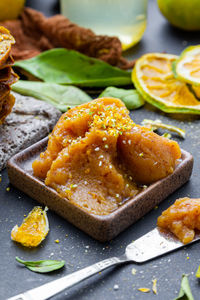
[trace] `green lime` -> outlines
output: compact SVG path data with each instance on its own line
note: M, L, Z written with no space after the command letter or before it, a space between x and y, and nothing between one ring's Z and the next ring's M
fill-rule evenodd
M158 5L160 10L170 23L175 26L185 30L200 30L200 0L157 0Z

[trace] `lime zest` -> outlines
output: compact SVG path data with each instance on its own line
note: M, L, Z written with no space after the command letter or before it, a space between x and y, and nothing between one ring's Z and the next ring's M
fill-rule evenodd
M199 278L200 278L200 266L199 266L196 273L196 277Z
M150 291L150 289L148 288L138 288L138 291L145 293L149 293Z

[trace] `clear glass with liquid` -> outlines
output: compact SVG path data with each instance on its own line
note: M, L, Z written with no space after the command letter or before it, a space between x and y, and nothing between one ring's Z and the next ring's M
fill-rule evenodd
M112 36L116 36L122 41L123 50L127 49L134 45L141 40L146 27L146 22L147 4L148 0L61 0L61 13L68 18L73 22L78 24L84 27L89 28L95 32L96 34L100 34Z

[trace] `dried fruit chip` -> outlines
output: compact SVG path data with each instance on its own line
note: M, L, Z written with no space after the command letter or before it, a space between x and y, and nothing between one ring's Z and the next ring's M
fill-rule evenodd
M8 115L11 113L12 109L12 108L14 105L15 101L15 97L11 94L10 94L4 98L3 101L0 101L0 125L2 124L7 116Z
M11 45L15 43L15 41L14 39L8 30L2 26L0 26L0 65L5 64L6 61L9 57L11 49Z
M200 85L200 45L196 45L198 46L191 46L187 48L182 52L180 56L173 64L173 69L175 77L186 82L191 84Z
M12 69L12 65L14 62L11 55L10 56L11 47L15 42L15 40L7 29L1 26L0 27L0 125L2 124L7 116L11 112L13 105L14 107L15 100L14 96L10 94L10 86L18 80L18 75L14 73Z
M193 86L189 86L185 83L175 78L172 69L172 64L178 57L174 55L157 53L152 53L144 55L139 59L138 59L132 73L132 79L137 89L146 101L150 103L165 112L172 113L183 113L200 114L200 103L191 89Z
M19 228L18 225L15 225L11 233L11 238L12 240L20 243L24 246L29 247L37 247L45 238L48 233L49 229L49 225L46 212L47 208L44 209L44 210L40 207L34 207L32 211L29 214L23 221L23 222Z

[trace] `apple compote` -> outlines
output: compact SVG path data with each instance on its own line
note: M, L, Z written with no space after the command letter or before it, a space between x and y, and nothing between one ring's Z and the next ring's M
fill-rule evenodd
M194 239L195 233L195 229L200 230L200 199L191 199L186 197L182 198L176 200L174 204L170 206L167 210L163 211L161 216L159 216L157 221L157 225L162 228L171 231L182 243L186 244L190 242Z
M177 161L181 157L181 152L178 144L174 141L169 140L154 133L147 128L136 125L129 116L129 112L123 103L119 99L109 98L100 98L71 109L62 115L49 138L48 145L46 151L40 154L40 158L33 162L33 167L34 175L45 180L45 184L52 187L63 197L68 199L76 205L93 214L102 215L108 214L119 207L123 202L135 196L141 189L141 185L150 184L155 181L165 177L173 172Z

